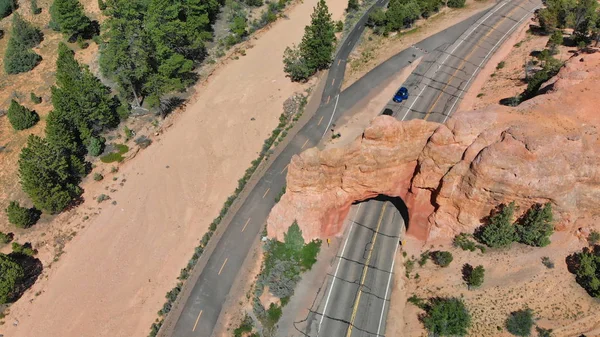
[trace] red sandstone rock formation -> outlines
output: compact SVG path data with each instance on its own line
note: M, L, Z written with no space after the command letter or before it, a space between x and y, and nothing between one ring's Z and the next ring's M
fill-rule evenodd
M584 55L585 63L579 57L572 59L550 83L554 87L546 94L538 96L516 107L491 106L483 110L458 113L444 125L420 120L401 122L387 116L377 117L358 139L347 147L321 151L310 149L294 157L289 167L286 193L274 208L268 220L268 231L271 236L280 237L294 219L298 220L306 239L334 235L341 232L341 226L352 202L382 194L402 197L408 206L410 217L408 233L422 238L450 236L462 231L472 231L495 205L514 200L524 210L536 202L553 202L559 229L569 229L576 221L593 219L600 214L597 203L600 199L600 142L598 137L600 96L596 91L600 86L600 55Z

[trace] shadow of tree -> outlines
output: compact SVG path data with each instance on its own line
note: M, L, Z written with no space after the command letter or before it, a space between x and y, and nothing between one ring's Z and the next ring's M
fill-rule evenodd
M38 278L41 274L43 270L43 266L42 262L38 259L34 257L19 253L13 253L8 254L8 256L15 260L24 270L24 277L21 283L17 285L17 286L11 297L10 301L13 302L19 299L24 293L28 289L36 282ZM23 245L31 248L30 244Z

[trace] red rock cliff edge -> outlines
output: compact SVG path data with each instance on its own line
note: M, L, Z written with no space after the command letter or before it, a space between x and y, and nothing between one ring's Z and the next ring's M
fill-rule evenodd
M572 58L549 85L547 93L536 97L513 108L495 105L482 110L457 113L445 124L416 120L400 122L389 116L377 116L361 136L348 146L320 151L314 148L293 157L289 167L286 192L268 218L268 235L280 238L293 221L297 220L306 239L332 236L340 233L343 221L352 203L382 194L401 197L407 203L410 219L407 232L422 239L451 236L462 231L473 231L497 204L514 200L523 210L537 202L552 202L559 230L571 229L577 221L592 220L600 214L597 202L600 198L600 145L598 131L600 124L600 53Z

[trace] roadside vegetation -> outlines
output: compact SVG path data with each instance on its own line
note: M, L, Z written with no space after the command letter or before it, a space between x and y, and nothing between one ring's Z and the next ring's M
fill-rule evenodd
M277 328L277 323L282 313L282 309L289 301L290 297L294 294L294 290L301 277L302 273L311 269L320 250L321 240L314 240L306 244L298 225L295 221L285 234L283 243L273 239L267 241L264 246L264 260L254 288L253 312L260 322L261 328L261 335L265 337L274 336ZM279 299L279 303L271 303L266 309L260 299L266 286L270 293Z
M451 297L447 298L437 297L427 299L423 299L413 295L407 301L426 311L419 318L431 336L466 336L471 325L471 315L462 299Z

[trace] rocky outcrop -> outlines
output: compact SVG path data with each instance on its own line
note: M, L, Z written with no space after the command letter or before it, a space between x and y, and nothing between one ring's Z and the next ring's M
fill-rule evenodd
M447 236L463 231L473 231L497 204L514 200L524 210L536 202L551 202L554 206L558 229L570 229L573 223L600 215L600 208L595 206L600 199L600 144L598 131L600 116L596 110L600 103L600 96L594 92L600 85L600 55L573 58L549 85L548 93L534 98L517 107L491 106L483 110L458 113L444 125L420 120L401 122L387 116L377 117L361 136L348 146L321 151L310 149L294 157L289 167L286 193L274 208L268 220L269 235L280 237L295 218L301 226L306 239L340 234L343 220L353 202L382 194L401 197L408 206L410 218L408 232L421 238Z

